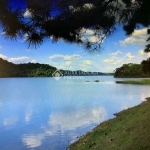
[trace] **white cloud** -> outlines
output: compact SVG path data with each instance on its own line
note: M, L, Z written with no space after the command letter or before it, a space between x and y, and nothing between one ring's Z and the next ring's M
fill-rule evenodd
M29 36L26 32L24 35L25 39L26 38Z
M73 61L81 58L81 56L77 54L69 55L56 54L49 57L50 60L55 62L60 61Z
M144 50L140 50L139 53L140 55L144 55Z
M123 55L119 56L121 55L119 54L124 54L119 50L113 53L109 54L111 56L109 58L105 59L102 61L104 65L104 67L103 67L107 73L107 71L112 72L114 70L116 70L114 69L122 66L120 65L126 64L124 63L130 62L131 59L135 57L130 54L132 53L127 53L124 58Z
M70 65L72 64L72 61L66 61L65 64L69 66Z
M29 62L33 63L37 63L36 60L30 60L30 58L26 56L17 57L13 58L10 58L2 54L0 54L0 58L1 58L10 62L15 63L25 63Z
M50 63L49 64L58 68L58 69L71 70L81 70L79 69L86 71L90 71L95 69L95 67L97 71L97 68L94 66L96 66L93 62L92 60L85 59L84 60L82 56L77 54L71 55L64 55L60 54L56 54L54 55L53 55L49 57L50 61Z
M136 56L131 55L131 53L130 52L126 54L126 57L130 60Z
M105 68L105 72L113 72L114 71L114 67L110 66L106 66Z
M76 54L70 55L54 54L56 55L53 55L49 57L50 61L50 65L57 67L59 69L71 69L74 65L75 64L77 65L78 63L81 59L82 58L81 55Z
M81 58L81 56L76 54L72 55L69 56L69 55L64 56L64 60L67 61L76 60L80 58Z
M103 62L108 63L114 61L111 59L112 58L103 60Z
M85 60L84 59L83 64L90 65L93 63L91 60Z
M2 46L0 46L0 49L2 49Z
M31 63L37 63L37 61L35 60L31 60Z
M123 63L123 59L113 55L109 58L102 61L105 63L118 64Z
M30 10L28 9L26 9L25 13L22 15L26 18L31 18L32 16L32 14Z
M118 54L122 54L122 52L118 50L118 51L115 52L110 54L110 55L115 56L120 55Z
M0 58L5 59L6 61L7 58L8 57L2 54L0 54Z
M54 62L61 61L59 60L64 60L64 58L65 56L60 54L57 54L50 56L49 59Z
M94 42L99 42L99 40L98 36L91 36L93 37L89 38L89 42L96 43Z
M18 63L23 63L29 61L29 57L23 56L22 57L10 58L9 57L8 61Z
M100 39L101 38L96 35L95 34L93 30L82 28L84 29L82 29L80 34L82 35L82 41L85 41L83 42L88 41L92 43L97 43L95 42L99 43L100 41L99 42ZM104 41L104 40L103 39L103 41Z
M3 35L4 35L7 33L5 32L0 33Z
M24 38L22 42L25 42L28 38L29 35L26 33L25 35L24 33Z
M144 46L148 43L146 41L148 37L147 32L147 28L143 28L145 29L135 30L131 36L126 38L125 40L120 41L120 43L122 46L133 45L140 46Z
M150 53L145 53L144 50L140 50L139 53L139 55L144 57L145 60L147 58L150 57Z

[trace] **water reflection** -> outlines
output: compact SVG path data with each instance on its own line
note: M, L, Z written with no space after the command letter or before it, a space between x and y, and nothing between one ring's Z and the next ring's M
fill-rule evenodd
M5 118L3 122L3 125L6 126L10 126L15 125L18 120L18 118Z
M117 85L112 77L108 77L104 78L100 77L84 77L83 81L77 81L75 82L70 80L67 82L64 80L56 81L51 78L41 78L3 79L2 78L3 82L0 81L0 96L1 94L0 103L0 150L8 150L12 149L19 150L31 149L40 150L65 150L68 145L72 142L78 139L78 137L84 134L89 131L93 128L98 124L110 118L114 117L113 114L122 110L136 105L145 100L145 98L150 96L150 86L120 85L122 84ZM98 80L97 79L104 82L95 83L91 81ZM86 80L90 80L91 82L85 83Z
M42 140L44 139L44 135L40 134L37 134L33 135L23 135L22 139L23 143L28 147L26 148L34 148L42 145Z
M25 120L27 123L30 122L31 118L33 114L32 110L30 110L26 112L25 116Z
M80 127L84 125L89 125L87 124L95 123L95 124L103 121L107 118L107 114L106 109L98 107L100 108L90 109L84 109L80 110L77 112L71 112L67 113L63 112L52 114L50 115L48 123L51 127L56 127L63 132L66 130L74 130L78 127Z
M44 127L43 125L42 128L44 132L40 134L24 134L22 138L23 143L28 147L26 148L33 148L41 146L42 144L43 139L49 136L54 136L58 135L59 137L58 133L64 134L70 130L70 132L75 132L76 129L85 126L87 126L93 123L93 124L97 124L104 121L108 116L106 111L104 108L98 107L100 108L90 109L84 109L80 110L77 112L65 112L54 113L50 114L49 119L47 123ZM73 137L76 138L76 137L77 136ZM74 140L73 138L72 140Z

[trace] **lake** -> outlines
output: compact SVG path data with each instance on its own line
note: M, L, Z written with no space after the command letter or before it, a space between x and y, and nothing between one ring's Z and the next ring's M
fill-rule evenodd
M129 79L117 79L110 76L99 76L87 77L64 77L57 81L53 78L1 78L0 81L0 150L48 150L65 150L69 144L77 140L81 136L92 129L99 124L104 121L114 117L113 114L133 106L140 104L145 98L150 96L150 86L146 85L136 85L116 84L115 81L118 80L120 81ZM94 80L100 80L100 82L94 82Z

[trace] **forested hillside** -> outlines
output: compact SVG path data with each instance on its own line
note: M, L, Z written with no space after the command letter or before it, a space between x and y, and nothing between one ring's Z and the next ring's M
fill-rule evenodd
M51 66L47 64L32 63L22 64L14 64L5 60L4 60L0 58L0 77L44 77L42 76L47 77L52 76L52 74L56 69L56 68Z
M130 64L125 64L121 67L120 68L116 68L114 75L114 77L150 77L150 73L149 72L145 72L143 69L144 66L142 64L138 64L128 63Z
M18 64L14 64L10 62L6 61L8 60L2 60L4 59L0 58L0 77L51 77L52 75L57 69L56 67L53 67L47 64L32 63ZM108 75L113 75L113 73L109 73L95 72L85 72L81 70L74 71L66 70L60 70L64 77L65 76L91 76Z

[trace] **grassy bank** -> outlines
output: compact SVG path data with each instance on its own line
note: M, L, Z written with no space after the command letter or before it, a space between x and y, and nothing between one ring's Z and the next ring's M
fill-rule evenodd
M93 131L88 133L84 136L82 137L76 142L71 145L70 144L69 150L150 150L150 97L149 99L141 104L132 108L130 108L121 112L117 114L116 113L116 118L107 121L103 123L96 127Z
M150 85L150 79L145 79L141 80L134 80L120 81L116 81L116 83L129 84L135 84L146 85Z

